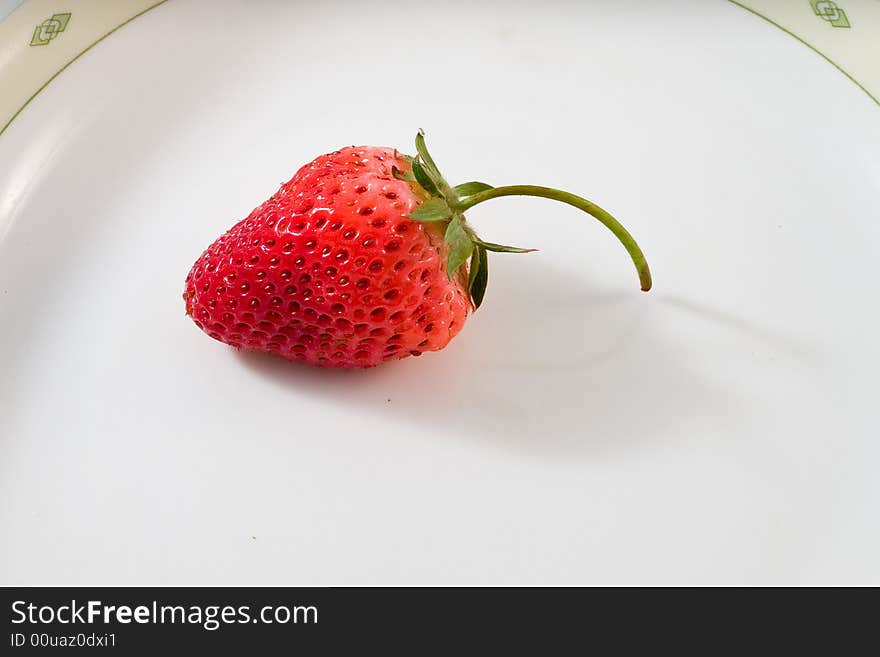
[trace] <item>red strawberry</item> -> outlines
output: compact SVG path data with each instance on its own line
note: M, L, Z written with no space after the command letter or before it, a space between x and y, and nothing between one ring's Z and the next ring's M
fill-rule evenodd
M505 195L535 195L562 201L585 210L607 225L626 246L638 269L644 291L650 288L650 275L644 258L631 236L610 215L584 199L554 189L533 186L493 187L476 181L451 188L437 170L420 132L416 140L418 154L414 159L387 148L350 147L319 157L299 170L279 191L218 239L198 259L187 276L184 296L186 310L198 327L216 339L239 348L268 351L289 359L327 367L369 367L385 361L442 349L460 331L470 311L480 306L488 278L487 251L518 252L529 251L481 241L465 221L462 211L487 199Z

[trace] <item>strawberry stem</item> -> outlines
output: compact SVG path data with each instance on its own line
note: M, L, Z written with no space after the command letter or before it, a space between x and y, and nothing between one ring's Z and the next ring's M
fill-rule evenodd
M455 209L459 214L478 204L491 199L506 196L529 196L545 198L562 202L577 208L593 216L611 231L623 245L629 254L637 270L642 290L647 292L652 286L651 274L646 258L633 237L617 220L602 208L588 200L571 193L552 188L529 185L513 185L494 188L479 192L457 203Z

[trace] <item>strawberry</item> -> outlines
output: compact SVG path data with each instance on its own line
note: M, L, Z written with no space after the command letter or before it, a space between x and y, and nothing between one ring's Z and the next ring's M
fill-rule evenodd
M529 250L482 241L466 222L463 212L484 200L507 195L533 195L563 201L588 212L610 228L628 250L638 270L643 290L651 289L650 274L644 257L630 234L605 211L582 198L555 189L532 186L493 187L480 181L448 186L431 157L420 131L416 139L417 156L409 157L389 148L351 146L319 157L303 167L270 198L213 243L194 264L186 279L184 297L187 314L211 337L238 348L272 352L290 360L326 367L370 367L386 361L442 349L462 328L470 312L481 305L488 278L488 252L528 252Z

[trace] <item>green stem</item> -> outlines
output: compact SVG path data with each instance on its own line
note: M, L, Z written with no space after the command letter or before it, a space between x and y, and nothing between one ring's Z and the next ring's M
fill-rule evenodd
M569 204L591 215L603 224L614 234L627 250L637 270L642 290L647 291L651 289L652 283L651 275L646 258L633 237L617 220L599 206L579 196L559 190L540 186L524 185L513 185L490 189L473 195L459 202L455 210L463 212L484 201L495 198L506 196L530 196L546 198Z

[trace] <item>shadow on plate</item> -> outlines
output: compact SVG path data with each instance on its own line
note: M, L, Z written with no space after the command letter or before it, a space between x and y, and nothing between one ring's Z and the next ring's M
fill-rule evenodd
M538 453L584 451L627 448L651 442L679 441L700 431L710 432L713 422L737 423L741 402L718 382L706 377L683 342L654 320L662 309L655 299L627 287L616 291L595 290L582 282L589 274L574 279L536 259L498 258L485 305L445 350L361 371L324 370L296 365L270 355L242 352L237 356L245 367L298 395L319 397L335 405L363 410L365 421L377 414L385 421L409 422L419 434L426 429L464 441L485 441L503 448L524 449Z

